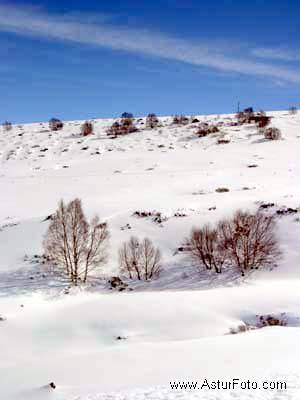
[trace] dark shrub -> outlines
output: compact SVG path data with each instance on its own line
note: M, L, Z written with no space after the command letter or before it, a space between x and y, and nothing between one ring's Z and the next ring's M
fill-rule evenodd
M57 131L63 129L63 122L58 119L54 118L51 118L49 122L49 126L50 130L55 131Z
M270 127L270 128L265 129L263 133L264 133L264 135L265 139L272 140L279 140L281 137L281 132L278 128L274 127Z
M196 133L197 136L200 137L204 137L212 133L214 133L219 132L219 128L217 126L213 125L209 125L206 123L202 123L201 126L200 124Z
M108 129L107 134L112 136L115 137L129 134L138 131L138 130L134 124L133 119L129 118L122 118L120 122L117 121L112 124L112 126Z
M173 118L173 124L178 125L187 125L189 122L189 118L183 115L180 116L176 115Z
M268 125L269 125L271 121L271 117L264 115L258 115L254 117L254 120L258 127L259 128L264 128Z
M248 112L242 111L244 112L238 112L236 116L238 120L238 123L241 124L251 123L252 121L253 116L253 112Z

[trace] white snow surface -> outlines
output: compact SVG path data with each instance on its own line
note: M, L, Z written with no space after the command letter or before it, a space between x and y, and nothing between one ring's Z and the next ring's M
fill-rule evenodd
M299 261L300 239L300 212L277 217L277 229L283 255L276 267L259 271L243 278L230 272L216 276L201 272L186 257L176 251L192 227L208 222L212 224L239 208L256 210L262 202L276 204L266 212L273 212L284 207L300 208L300 114L293 115L283 112L271 112L273 125L281 129L283 137L277 141L266 141L254 125L232 126L234 115L196 116L201 121L219 124L221 132L201 139L196 136L197 124L173 126L170 117L161 117L162 127L154 130L145 129L145 118L138 120L139 132L112 140L105 133L114 120L94 120L95 133L88 137L80 137L81 121L65 122L63 131L49 132L47 123L14 126L10 132L0 131L0 318L0 400L53 400L182 400L191 399L218 400L245 399L300 400L300 356L300 268ZM96 213L109 224L111 234L108 263L83 286L68 290L68 281L40 263L38 256L43 253L42 241L48 225L44 219L55 211L58 201L62 198L68 201L76 197L81 198L87 215L91 217ZM132 235L150 238L163 252L163 271L159 279L148 283L130 282L132 290L120 293L108 291L107 278L118 274L118 247ZM287 382L287 390L242 390L172 390L169 382L178 381L229 380L233 378ZM268 327L232 335L229 330L255 321L258 315L284 315L287 326ZM157 210L167 219L159 225L148 218L133 217L134 211ZM230 144L216 144L220 136L230 138ZM216 188L227 187L230 192L216 193ZM55 390L47 386L52 380L57 385ZM187 216L175 217L178 212Z

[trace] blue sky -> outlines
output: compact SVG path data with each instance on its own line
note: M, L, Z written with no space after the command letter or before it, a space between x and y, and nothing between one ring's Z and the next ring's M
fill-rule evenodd
M235 112L239 100L242 107L252 106L266 110L285 109L293 105L300 107L300 2L296 0L221 0L217 1L191 0L122 0L116 0L4 1L0 0L0 82L2 95L0 99L0 119L18 122L27 122L47 120L54 116L63 119L83 119L119 116L124 111L132 112L136 115L143 115L154 112L160 115L167 115L179 113L198 114Z

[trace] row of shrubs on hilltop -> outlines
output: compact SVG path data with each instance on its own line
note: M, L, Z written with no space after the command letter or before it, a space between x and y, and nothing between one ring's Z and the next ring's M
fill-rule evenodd
M231 217L218 222L215 226L205 225L193 228L187 238L183 240L181 248L195 263L198 270L219 274L227 270L235 270L243 276L252 270L275 264L280 256L279 245L277 238L275 216L260 210L254 213L239 210ZM72 284L77 285L81 282L86 282L91 272L102 267L108 256L108 243L110 235L108 223L100 220L97 215L89 222L83 212L81 200L77 198L67 204L61 201L55 213L49 217L50 223L44 241L44 256L46 261L59 271L68 276ZM162 253L148 237L141 239L131 236L129 240L121 244L119 250L119 283L124 278L128 280L148 281L158 278L162 269Z
M231 125L255 124L257 126L259 133L263 134L267 140L275 140L280 139L281 133L279 129L275 127L270 127L272 117L267 115L264 111L254 112L253 108L249 107L236 114L236 122L232 122ZM195 133L199 138L207 136L213 133L220 132L221 121L217 124L211 124L201 121L197 118L193 117L188 117L184 115L175 115L172 120L172 125L179 126L185 126L191 124L197 124L197 129ZM132 113L124 112L119 120L115 121L107 130L107 135L113 138L130 134L139 131L139 129ZM160 127L163 125L155 113L149 113L146 119L145 129L155 129ZM85 121L81 126L81 134L84 136L88 136L94 133L94 124L90 121ZM52 118L49 122L49 129L52 131L59 131L63 129L64 123L60 120L56 118ZM11 122L5 121L2 125L4 131L9 131L13 128ZM288 112L292 115L297 113L297 107L291 107ZM141 124L139 126L144 124L141 118L136 121ZM219 143L223 143L221 139ZM228 143L225 139L224 143Z

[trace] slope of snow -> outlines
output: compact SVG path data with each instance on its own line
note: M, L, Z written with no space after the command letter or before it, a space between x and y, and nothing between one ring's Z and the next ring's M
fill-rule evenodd
M47 132L47 124L30 124L0 134L0 315L7 319L0 322L0 341L1 345L0 374L1 399L57 399L61 400L152 399L298 399L300 313L299 214L278 217L278 230L283 256L276 269L257 272L246 278L228 274L217 276L200 273L190 261L175 251L192 227L207 222L214 222L240 208L255 210L263 202L273 202L278 207L299 207L300 189L299 181L300 115L292 116L285 112L275 112L271 123L282 130L283 140L273 142L265 141L253 125L229 126L235 117L229 115L198 117L202 121L222 123L221 130L232 139L229 144L217 145L218 133L206 138L196 138L197 123L182 127L172 127L170 118L162 118L163 126L153 131L143 129L144 118L138 122L141 131L122 138L108 139L106 130L113 120L95 120L95 135L85 138L79 136L81 121L66 122L62 132ZM79 196L89 217L96 213L108 222L111 233L109 261L98 276L91 279L87 288L67 290L68 282L39 263L38 255L42 254L42 240L47 227L45 217L54 211L60 198L69 200ZM133 283L131 293L112 293L107 290L106 278L118 272L117 253L119 245L133 234L140 237L148 236L161 248L164 260L164 269L159 280L147 284ZM175 391L170 389L169 381L182 380L221 379L243 377L249 379L288 380L288 391ZM254 321L257 314L284 314L289 326L259 329L236 335L228 335L230 329ZM167 218L161 225L148 218L137 218L132 215L136 210L158 210ZM46 386L52 380L58 385L54 391ZM216 193L218 187L228 187L228 193ZM187 216L176 217L178 210Z

